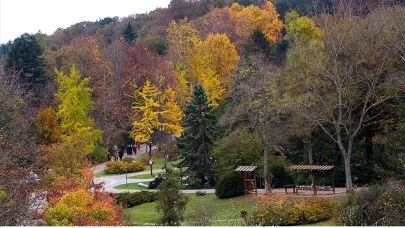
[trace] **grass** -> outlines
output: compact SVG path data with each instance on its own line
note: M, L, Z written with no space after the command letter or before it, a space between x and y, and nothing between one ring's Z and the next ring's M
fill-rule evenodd
M143 190L147 191L152 189L149 189L138 186L138 183L127 183L129 184L124 184L115 186L114 189L123 190ZM149 185L149 182L140 182L145 184L148 185Z
M150 175L150 173L146 174L136 175L138 174L128 177L128 179L149 179L153 178L158 174L165 174L166 172L167 171L157 172L156 170L154 171L153 172L153 176ZM180 171L181 170L178 169L174 170L174 173L180 173Z
M185 215L189 214L193 210L204 207L208 210L214 210L213 220L225 220L220 222L213 222L212 226L213 225L243 225L242 220L240 220L239 214L242 209L246 210L250 213L257 207L259 198L251 195L237 197L230 199L220 199L214 194L208 194L204 196L197 196L193 194L189 194L190 200L187 205ZM130 216L130 221L134 222L135 225L153 225L157 223L158 219L161 215L155 211L156 203L154 202L152 203L146 203L141 205L126 209L125 210ZM192 225L192 223L185 223L185 225Z
M213 211L212 222L211 226L244 226L243 221L240 217L240 212L242 209L247 211L250 216L260 203L260 197L251 194L229 199L220 199L214 194L207 194L204 196L198 196L194 194L187 194L190 198L185 212L185 216L189 215L192 210L200 210L204 207L206 211ZM131 222L138 226L147 225L155 225L161 215L155 211L156 203L147 203L130 208L125 209L125 212L129 213L129 217ZM335 226L332 220L325 221L311 224L300 225L303 226ZM195 225L190 221L184 221L181 225L190 226Z

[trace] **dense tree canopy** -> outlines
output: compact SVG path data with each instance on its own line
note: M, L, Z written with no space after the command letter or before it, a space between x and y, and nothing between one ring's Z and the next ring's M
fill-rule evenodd
M6 60L4 68L7 72L16 72L24 82L26 82L31 87L35 84L40 84L45 82L46 78L44 67L44 61L42 55L44 51L37 41L35 36L25 33L20 38L16 38L10 46L7 52Z
M172 153L180 152L185 160L179 165L189 165L191 180L196 175L202 183L213 182L239 165L258 165L266 172L272 167L286 175L289 164L331 164L335 166L336 184L350 191L352 187L378 182L385 178L404 178L404 136L405 40L405 9L403 0L361 0L357 1L305 0L280 0L276 1L254 0L173 0L167 8L159 8L148 13L80 22L65 29L59 28L52 34L25 34L11 42L0 45L0 190L0 225L36 225L25 223L33 220L28 196L33 190L40 196L46 195L50 201L45 214L36 214L50 225L118 225L127 224L118 216L102 216L96 221L92 216L97 207L102 204L100 211L108 212L119 210L106 195L89 191L97 186L91 184L92 176L85 171L86 156L96 151L106 151L114 145L131 144L135 141L142 142L165 143L177 136L177 146ZM36 183L30 181L34 172L44 176ZM82 198L86 205L78 201L69 202L73 198ZM302 177L298 184L308 184ZM49 167L53 170L52 174L45 172ZM59 217L60 213L66 213L66 217ZM79 210L83 216L75 216Z

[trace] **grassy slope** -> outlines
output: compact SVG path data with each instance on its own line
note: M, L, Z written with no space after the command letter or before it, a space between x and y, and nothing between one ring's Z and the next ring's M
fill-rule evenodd
M259 204L260 198L254 195L248 195L227 199L220 199L214 194L208 194L204 196L197 196L193 194L189 194L190 200L188 203L185 214L186 216L193 210L197 208L207 208L207 210L214 210L212 219L213 221L212 226L243 226L243 222L240 218L239 214L242 209L247 210L250 215ZM147 203L124 210L130 214L130 221L134 222L135 225L152 225L156 224L160 215L155 211L156 203ZM334 226L333 221L329 220L317 223L304 225L302 226ZM187 226L193 226L193 224L186 221L182 223Z
M259 197L254 196L250 195L232 198L233 199L221 199L217 198L215 194L208 194L204 196L198 196L194 195L189 195L190 199L187 205L187 208L185 214L189 214L193 209L205 207L209 210L213 209L214 213L213 220L226 220L229 222L226 224L225 222L217 223L213 223L213 225L232 225L230 222L234 222L236 219L240 219L239 215L240 210L244 209L251 213L258 204ZM138 225L148 225L144 223L156 223L160 215L155 211L156 203L148 203L130 208L124 210L130 214L130 220ZM239 220L237 225L243 225L241 220ZM191 224L185 224L188 225L193 225Z

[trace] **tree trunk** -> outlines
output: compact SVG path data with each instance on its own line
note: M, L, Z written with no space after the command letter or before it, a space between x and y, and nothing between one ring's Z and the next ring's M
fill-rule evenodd
M262 138L262 142L264 150L263 154L264 166L264 172L263 170L264 177L266 177L268 170L269 172L268 157L268 142L269 141L265 140L265 137L260 137ZM269 191L268 187L267 178L263 178L265 179L265 193L268 193Z
M313 165L313 154L312 139L312 133L311 131L308 135L308 145L307 143L308 149L308 153L309 165Z
M344 160L345 173L346 183L346 192L349 192L353 190L353 186L351 174L350 160L350 156L348 156L347 154L343 156Z

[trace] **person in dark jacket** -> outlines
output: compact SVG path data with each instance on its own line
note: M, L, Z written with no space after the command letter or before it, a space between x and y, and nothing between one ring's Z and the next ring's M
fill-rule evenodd
M132 155L132 146L131 145L127 145L126 150L128 155Z
M118 153L119 157L120 162L121 161L124 154L124 150L121 149Z

